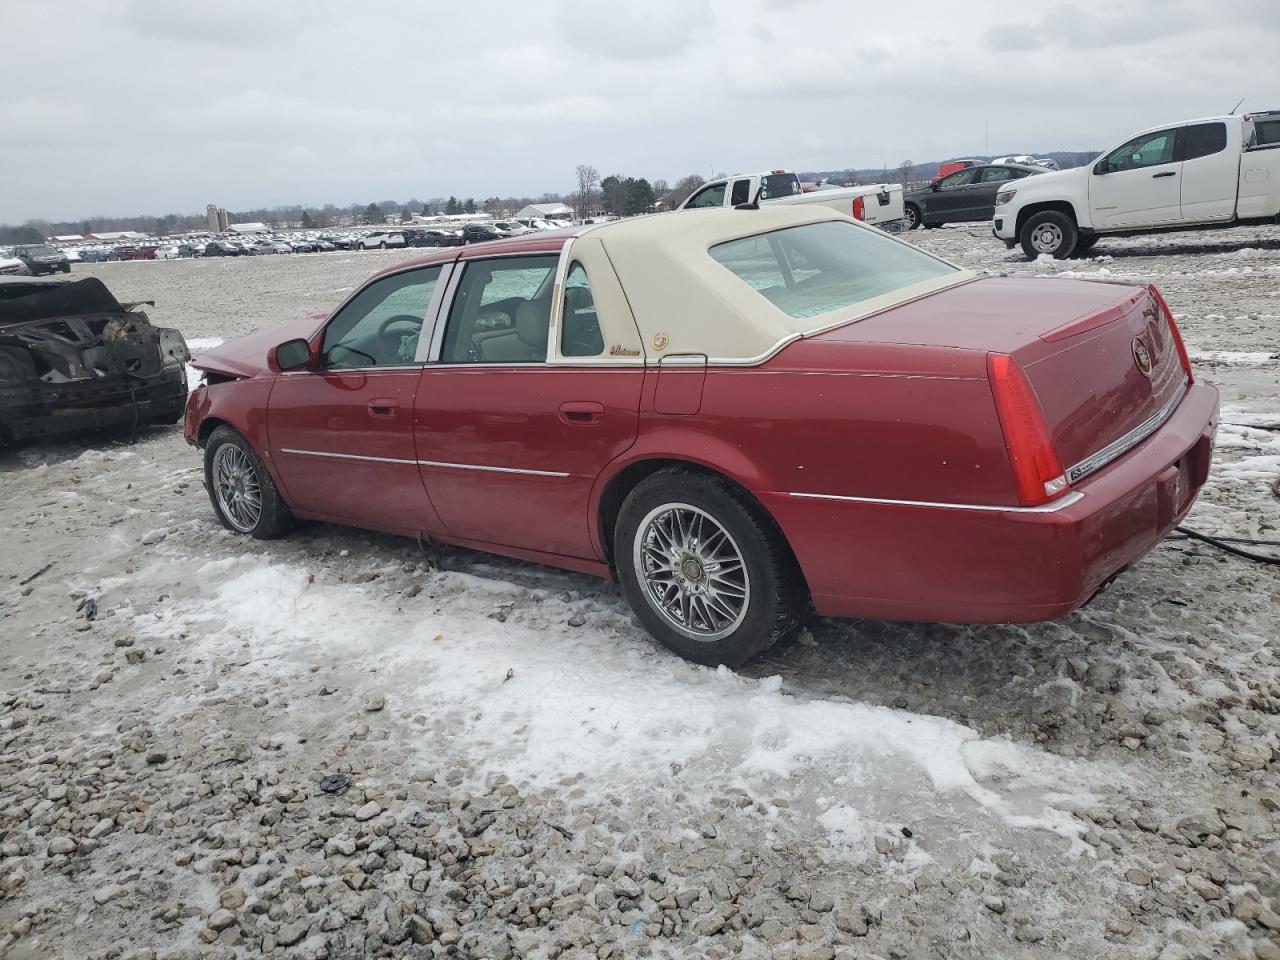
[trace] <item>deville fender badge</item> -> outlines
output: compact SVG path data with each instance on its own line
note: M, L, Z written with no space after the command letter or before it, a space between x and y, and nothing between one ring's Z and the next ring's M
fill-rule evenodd
M669 337L664 333L659 333L654 335L652 342L655 349L660 350L664 349L669 344Z

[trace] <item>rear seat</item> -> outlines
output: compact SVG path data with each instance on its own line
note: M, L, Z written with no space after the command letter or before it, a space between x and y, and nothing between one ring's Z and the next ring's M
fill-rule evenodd
M514 328L507 330L489 333L473 338L484 362L515 363L539 362L546 360L550 315L550 302L545 300L522 302L516 310Z

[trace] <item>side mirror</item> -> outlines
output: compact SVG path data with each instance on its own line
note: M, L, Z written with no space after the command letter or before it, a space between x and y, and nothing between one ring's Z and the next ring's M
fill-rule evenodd
M1109 171L1107 160L1101 159L1093 166L1093 173L1096 175L1106 175Z
M310 345L306 339L298 338L282 343L271 350L269 357L269 366L278 372L293 370L307 367L311 361Z
M930 187L931 191L936 192L940 191L942 188L942 180L936 180L931 183Z

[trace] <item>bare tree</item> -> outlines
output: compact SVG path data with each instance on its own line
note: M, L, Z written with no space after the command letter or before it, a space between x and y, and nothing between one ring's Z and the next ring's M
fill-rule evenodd
M585 218L591 213L597 189L600 183L600 176L595 166L579 164L576 169L577 189L573 199L579 218Z
M904 188L911 182L914 164L911 160L904 160L899 166L898 171L899 177L899 181Z
M678 180L667 197L667 203L672 209L678 206L686 199L699 187L705 183L704 178L697 174L692 174Z

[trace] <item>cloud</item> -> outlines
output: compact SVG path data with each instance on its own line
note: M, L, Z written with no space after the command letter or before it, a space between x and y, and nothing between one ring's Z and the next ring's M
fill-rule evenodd
M311 0L306 3L265 3L260 0L199 0L189 3L172 0L131 0L124 12L123 20L141 35L164 40L177 40L185 43L242 48L256 48L277 46L299 34L324 16L323 3Z
M1043 44L1039 29L1025 24L997 24L984 30L983 38L988 48L996 52L1025 51L1039 49Z
M557 13L555 23L560 34L576 51L595 58L631 61L653 60L675 57L705 37L714 37L715 18L709 0L647 0L630 10L619 4L609 5L607 16L599 0L564 0Z

